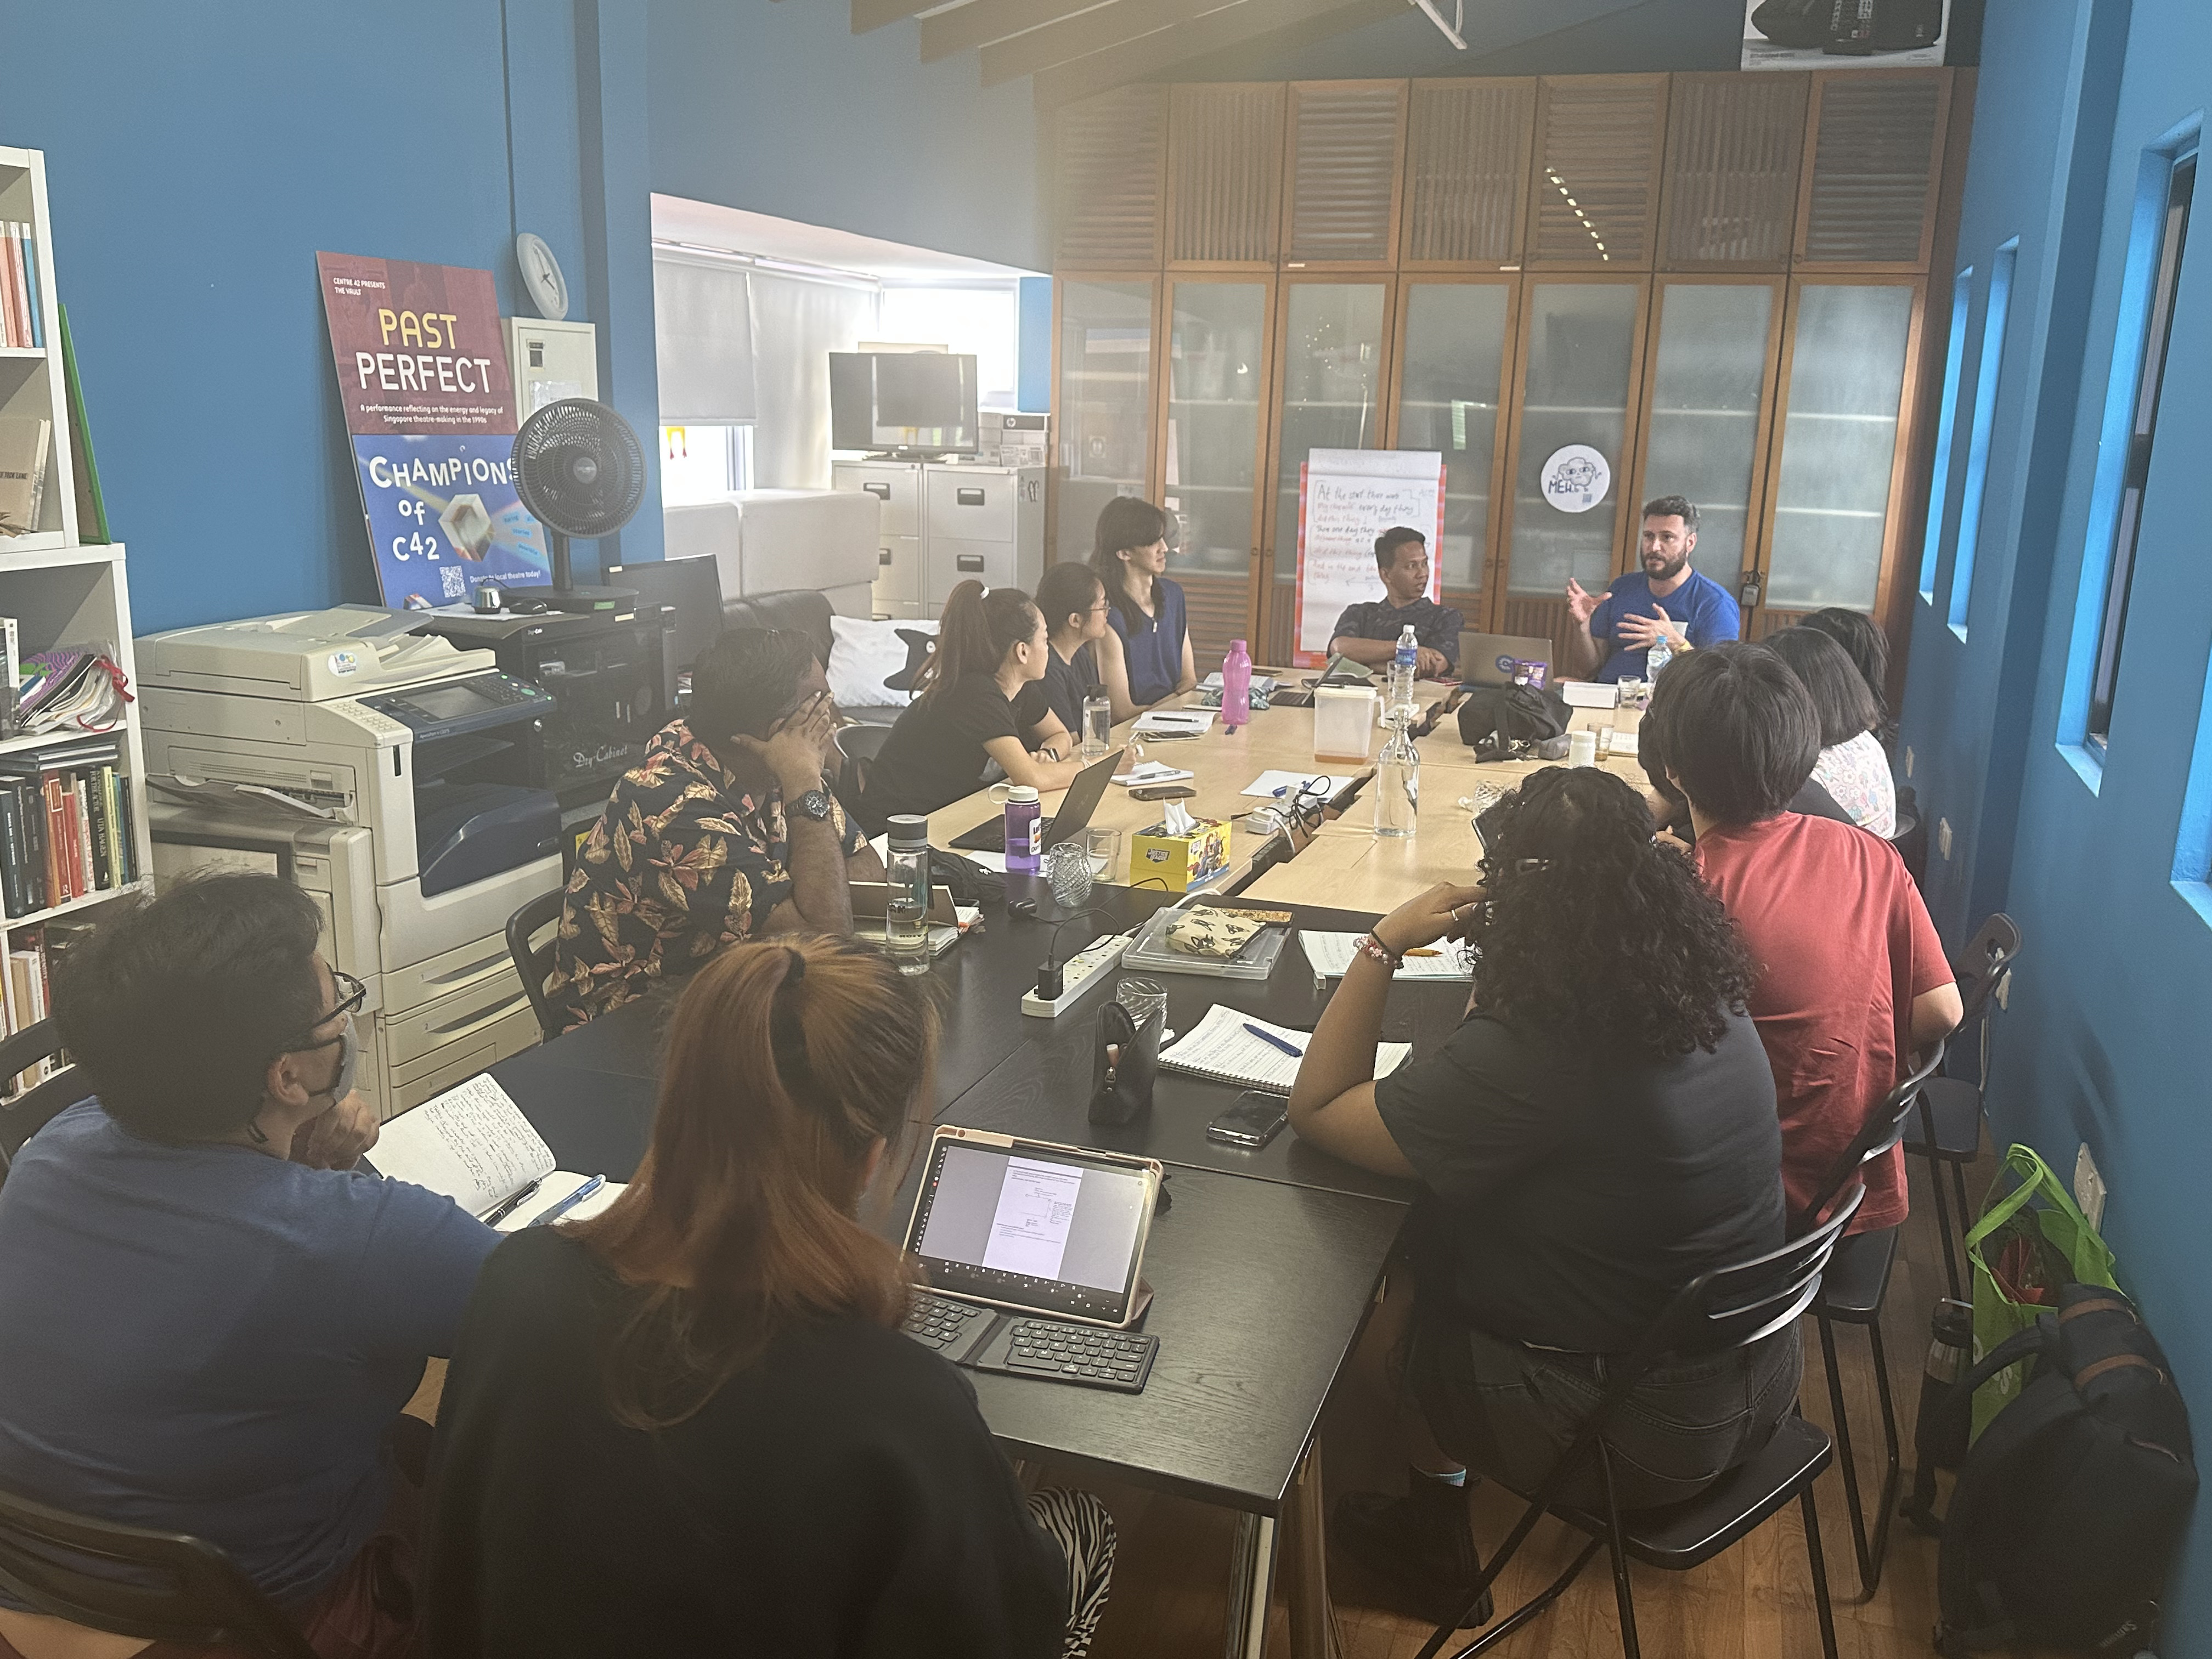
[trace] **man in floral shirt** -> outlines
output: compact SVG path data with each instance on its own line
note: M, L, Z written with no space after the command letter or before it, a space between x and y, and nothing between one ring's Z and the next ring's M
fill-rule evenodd
M647 993L659 981L688 975L724 946L770 932L851 933L850 878L882 879L880 861L830 794L823 770L834 759L835 714L823 667L803 635L745 629L724 634L695 664L690 711L657 733L641 765L623 775L590 836L565 894L546 995L568 1010L572 1026Z

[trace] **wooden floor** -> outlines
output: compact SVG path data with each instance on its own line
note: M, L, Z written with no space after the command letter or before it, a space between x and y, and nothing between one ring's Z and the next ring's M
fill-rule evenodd
M1112 1595L1091 1652L1095 1659L1220 1659L1233 1520L1227 1512L1093 1480L1085 1483L1108 1502L1121 1535ZM1690 1574L1631 1568L1644 1651L1651 1659L1817 1659L1820 1650L1799 1515L1793 1505L1742 1544ZM1861 1604L1843 1491L1833 1469L1819 1484L1819 1507L1842 1659L1925 1659L1935 1620L1936 1544L1902 1521L1893 1522L1887 1566L1874 1600ZM1947 1292L1933 1204L1922 1161L1911 1159L1913 1206L1885 1306L1884 1331L1909 1482L1912 1429L1933 1304ZM1601 1556L1554 1607L1494 1651L1510 1659L1615 1659L1621 1653L1611 1581ZM1343 1659L1413 1659L1430 1632L1424 1626L1363 1604L1356 1568L1333 1562L1332 1586ZM1882 1478L1880 1420L1864 1332L1838 1328L1838 1339L1864 1496L1871 1506ZM1498 1589L1500 1606L1515 1607L1565 1566L1580 1535L1547 1520L1511 1565ZM1486 1552L1517 1518L1519 1504L1491 1486L1471 1493L1475 1540ZM1808 1418L1830 1427L1831 1415L1814 1326L1806 1321L1802 1334L1806 1360L1801 1403ZM410 1411L434 1419L445 1366L434 1360ZM1267 1640L1268 1659L1285 1659L1290 1646L1279 1589ZM1987 1153L1967 1174L1970 1197L1977 1206L1994 1166Z
M1634 1565L1631 1577L1644 1653L1656 1659L1814 1659L1820 1651L1799 1514L1794 1505L1742 1544L1690 1574L1667 1574ZM1092 1483L1113 1510L1121 1536L1112 1596L1092 1650L1095 1659L1219 1659L1231 1529L1226 1513L1128 1488L1108 1489ZM1820 1521L1843 1659L1925 1659L1935 1620L1936 1541L1894 1521L1887 1565L1875 1599L1861 1605L1842 1485L1832 1469L1819 1484ZM1912 1461L1911 1437L1934 1301L1947 1292L1924 1164L1912 1158L1912 1212L1885 1307L1884 1330L1909 1481ZM1553 1608L1493 1651L1518 1659L1616 1659L1621 1652L1611 1581L1601 1556ZM1333 1562L1332 1589L1344 1659L1412 1659L1429 1634L1426 1627L1364 1605L1356 1568ZM1838 1328L1838 1341L1865 1499L1871 1506L1882 1478L1880 1423L1864 1332ZM1498 1594L1501 1607L1516 1607L1571 1560L1580 1535L1547 1520L1510 1566ZM1519 1503L1492 1487L1472 1494L1475 1540L1486 1551L1518 1517ZM1827 1427L1831 1415L1814 1326L1804 1323L1804 1414ZM1266 1649L1272 1659L1288 1655L1287 1626L1279 1596ZM1969 1194L1978 1205L1991 1169L1988 1158L1969 1172Z

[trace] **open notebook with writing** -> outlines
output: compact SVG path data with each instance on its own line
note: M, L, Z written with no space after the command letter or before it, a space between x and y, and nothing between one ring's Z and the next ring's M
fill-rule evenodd
M518 1231L593 1178L556 1170L551 1150L497 1082L483 1073L386 1122L366 1162L384 1176L413 1182L448 1196L480 1218L487 1218L520 1194L527 1194L494 1224L501 1231ZM607 1182L561 1213L560 1219L580 1219L605 1209L624 1189L623 1183Z
M1287 1094L1293 1085L1310 1032L1278 1025L1217 1003L1195 1029L1158 1055L1158 1068L1271 1092ZM1379 1079L1394 1071L1411 1052L1410 1043L1378 1043L1375 1076ZM1299 1051L1293 1055L1247 1028L1266 1031Z

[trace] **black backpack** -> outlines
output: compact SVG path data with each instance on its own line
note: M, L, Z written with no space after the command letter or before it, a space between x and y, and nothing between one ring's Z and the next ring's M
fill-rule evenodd
M2062 1290L2060 1309L1994 1349L1968 1374L1946 1407L1964 1422L1976 1388L2023 1358L2038 1361L2030 1381L1972 1445L1943 1520L1939 1561L1937 1650L1947 1656L2016 1646L2132 1654L2153 1642L2158 1594L2172 1562L2197 1489L2185 1405L2172 1383L2166 1358L2126 1297L2116 1291L2075 1283Z
M1553 688L1515 684L1476 688L1462 705L1457 714L1460 734L1480 762L1522 757L1534 749L1542 758L1563 758L1564 745L1556 755L1541 755L1540 745L1563 737L1569 725L1570 711L1562 694Z

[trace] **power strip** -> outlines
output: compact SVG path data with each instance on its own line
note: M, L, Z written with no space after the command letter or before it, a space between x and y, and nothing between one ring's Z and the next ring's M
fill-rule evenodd
M1132 942L1126 934L1115 934L1093 942L1063 964L1063 989L1060 997L1048 1000L1037 995L1034 988L1024 994L1019 1006L1024 1015L1050 1019L1067 1011L1079 999L1103 981Z

